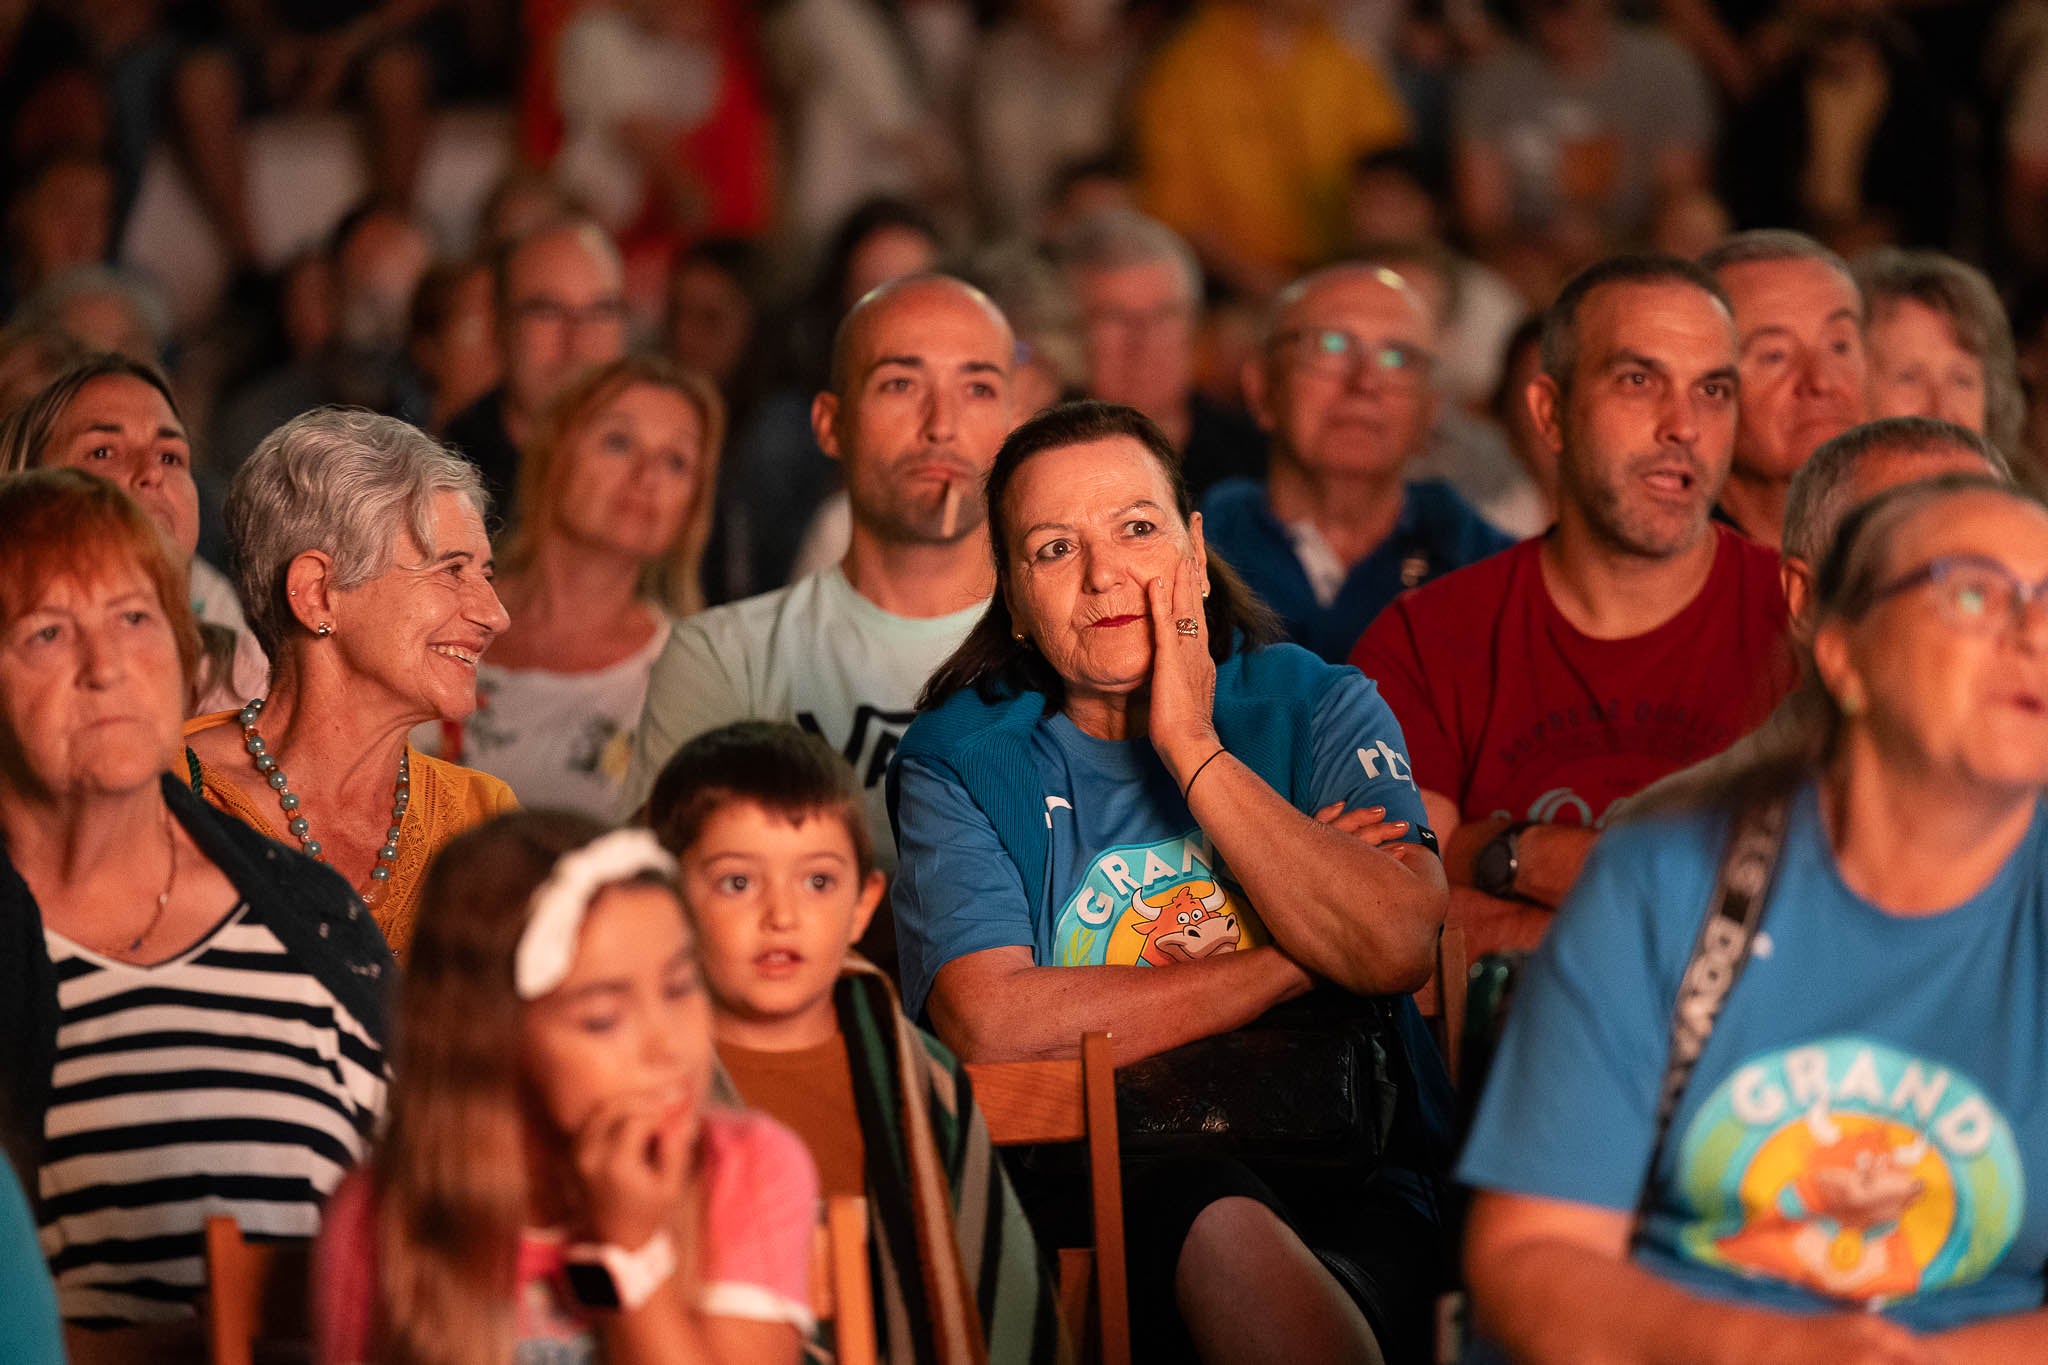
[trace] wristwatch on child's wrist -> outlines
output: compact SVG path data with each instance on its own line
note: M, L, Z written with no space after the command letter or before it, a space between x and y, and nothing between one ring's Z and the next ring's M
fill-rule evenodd
M1524 820L1510 823L1480 848L1475 860L1473 879L1476 888L1485 894L1501 899L1517 899L1515 884L1519 869L1519 841L1521 834L1535 822Z
M613 1245L583 1244L570 1247L566 1254L566 1274L570 1290L578 1302L587 1308L610 1311L633 1311L644 1305L678 1268L673 1242L666 1230L658 1232L637 1250L630 1251Z

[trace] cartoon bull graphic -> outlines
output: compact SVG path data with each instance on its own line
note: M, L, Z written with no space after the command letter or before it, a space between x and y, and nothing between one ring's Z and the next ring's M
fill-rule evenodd
M1774 1207L1758 1211L1743 1230L1717 1242L1719 1249L1738 1265L1839 1298L1888 1299L1916 1292L1922 1274L1900 1222L1926 1189L1926 1182L1915 1173L1930 1148L1924 1137L1897 1145L1888 1126L1870 1126L1846 1135L1820 1102L1805 1113L1804 1122L1815 1143L1803 1172L1779 1192Z
M1133 892L1129 908L1136 918L1131 922L1147 940L1139 959L1159 966L1198 960L1239 948L1242 935L1237 915L1227 908L1227 894L1221 884L1213 884L1209 895L1197 897L1185 882L1162 904L1155 906L1145 901L1142 892Z

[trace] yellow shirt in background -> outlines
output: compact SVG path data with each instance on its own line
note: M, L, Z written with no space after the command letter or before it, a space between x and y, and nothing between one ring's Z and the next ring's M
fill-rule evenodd
M1185 236L1210 235L1236 254L1289 273L1326 262L1343 252L1350 167L1360 154L1401 143L1407 135L1406 113L1382 73L1320 20L1300 31L1283 56L1266 50L1255 10L1233 0L1216 0L1202 7L1159 53L1139 92L1136 115L1144 209Z

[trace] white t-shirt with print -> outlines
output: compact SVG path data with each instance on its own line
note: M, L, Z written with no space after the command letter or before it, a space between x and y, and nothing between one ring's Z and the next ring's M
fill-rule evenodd
M504 779L524 806L569 809L609 821L618 808L651 671L674 630L673 620L653 607L660 621L649 641L629 657L601 670L570 673L493 666L487 659L478 665L478 708L460 728L460 747L416 743L417 747Z
M863 787L878 859L884 870L894 870L895 852L886 812L884 776L898 739L912 720L916 697L931 674L959 645L986 607L985 601L944 617L916 618L893 615L858 593L836 565L779 590L697 614L677 625L653 670L622 803L613 814L628 815L643 803L661 768L680 746L701 733L742 719L789 720L817 733L848 759Z

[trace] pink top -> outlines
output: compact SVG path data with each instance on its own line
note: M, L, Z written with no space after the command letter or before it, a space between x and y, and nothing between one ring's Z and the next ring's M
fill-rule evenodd
M705 1112L699 1144L700 1177L704 1196L698 1305L707 1315L789 1323L805 1338L814 1330L808 1282L813 1229L818 1218L818 1178L800 1139L772 1119L754 1112L712 1109ZM321 1365L357 1365L370 1359L376 1294L375 1211L368 1173L360 1168L350 1174L329 1200L314 1259L315 1360ZM553 1360L593 1360L596 1338L591 1323L569 1294L563 1272L565 1239L559 1229L530 1229L521 1234L516 1273L515 1333L523 1356Z

